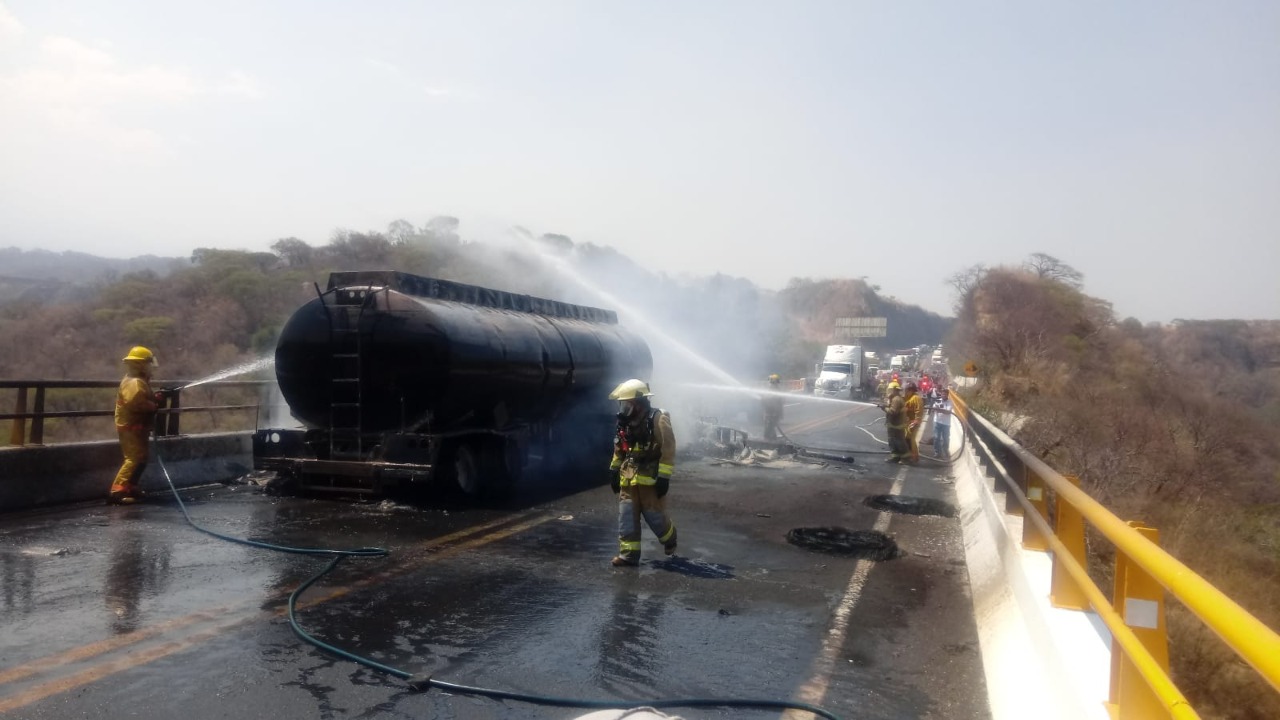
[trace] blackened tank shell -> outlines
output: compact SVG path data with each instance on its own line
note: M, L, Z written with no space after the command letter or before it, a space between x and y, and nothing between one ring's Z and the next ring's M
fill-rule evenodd
M410 295L393 290L366 287L347 289L347 297L365 295L358 303L340 304L343 288L332 290L301 307L283 327L276 349L275 365L279 387L294 416L309 427L344 425L334 405L353 399L349 376L359 375L360 430L366 433L393 431L441 432L464 429L503 429L546 420L587 407L609 412L608 392L619 382L632 377L649 378L652 356L643 340L614 323L553 316ZM348 356L358 348L358 363Z

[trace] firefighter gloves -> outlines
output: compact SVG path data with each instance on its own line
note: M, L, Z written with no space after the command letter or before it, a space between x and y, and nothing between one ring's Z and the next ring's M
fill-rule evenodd
M658 498L664 497L668 493L669 489L670 479L666 477L659 476L656 480L655 486Z

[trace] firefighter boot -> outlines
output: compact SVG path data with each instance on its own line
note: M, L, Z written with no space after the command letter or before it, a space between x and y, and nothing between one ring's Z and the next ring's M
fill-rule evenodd
M106 501L108 505L128 505L137 503L137 499L133 496L124 492L115 492L110 493Z

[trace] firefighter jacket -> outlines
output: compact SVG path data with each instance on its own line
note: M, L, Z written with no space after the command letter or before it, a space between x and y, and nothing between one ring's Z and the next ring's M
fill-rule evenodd
M673 430L668 413L658 408L651 408L641 417L624 425L620 426L614 440L614 451L610 469L619 472L619 485L624 488L636 485L656 485L659 478L669 479L673 472L676 448Z
M901 430L907 427L906 413L903 400L901 395L895 395L888 400L885 410L886 412L886 424L888 428Z
M912 427L918 426L922 421L924 413L922 399L919 394L913 394L905 400L904 405L907 426Z
M117 396L114 417L117 429L149 430L158 407L147 378L133 375L122 378Z

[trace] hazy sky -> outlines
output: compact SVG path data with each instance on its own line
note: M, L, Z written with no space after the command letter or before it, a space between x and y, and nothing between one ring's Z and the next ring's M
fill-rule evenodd
M148 253L183 256L199 246L264 250L281 236L325 245L334 229L381 230L398 217L420 224L435 214L459 216L464 236L487 241L515 224L613 247L651 268L677 275L724 272L778 289L791 277L866 277L888 294L949 315L953 296L944 278L972 264L1016 264L1035 251L1056 256L1085 273L1086 290L1143 321L1214 317L1280 318L1280 5L1276 2L682 2L425 2L0 0L0 246L84 251L116 258Z

